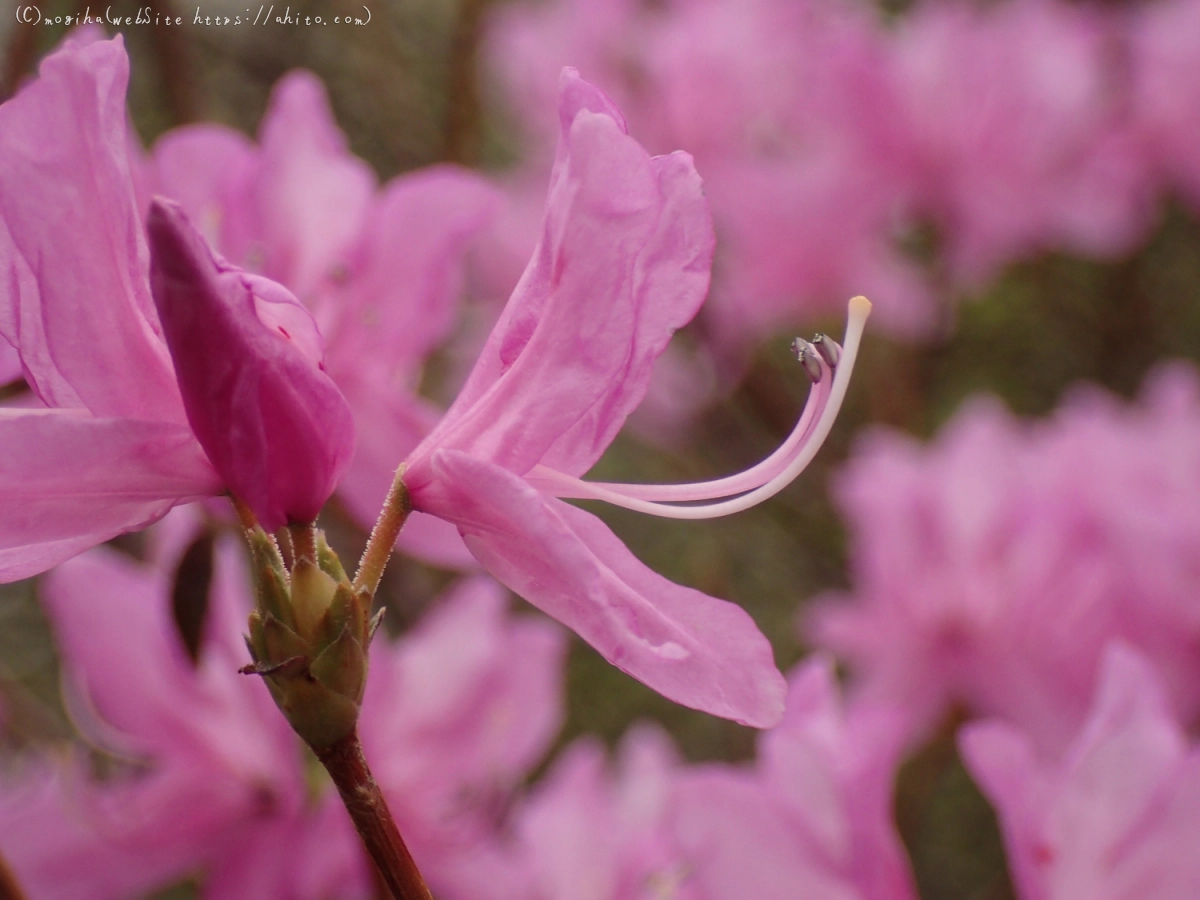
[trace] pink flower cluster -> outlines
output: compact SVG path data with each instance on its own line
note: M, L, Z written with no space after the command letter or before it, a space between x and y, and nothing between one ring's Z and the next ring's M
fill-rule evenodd
M213 125L170 132L147 154L131 139L123 103L129 66L121 43L79 33L0 114L0 384L21 378L31 389L0 406L0 578L46 572L41 594L63 657L66 703L88 749L22 760L0 775L0 847L33 899L121 900L192 878L212 900L367 898L372 875L340 803L257 679L238 675L251 582L219 516L173 507L232 491L268 526L309 521L331 493L369 526L398 464L415 513L401 546L465 574L407 636L374 641L359 733L375 774L431 886L446 900L907 900L917 896L890 812L892 785L902 756L951 712L966 713L960 753L998 812L1021 900L1195 898L1200 885L1192 842L1200 823L1200 753L1187 736L1200 717L1200 377L1183 366L1158 370L1134 406L1085 390L1043 423L1022 423L988 399L971 402L930 446L883 432L863 442L837 487L853 534L851 592L819 599L804 624L825 652L781 678L768 643L742 609L653 573L596 517L565 500L593 498L666 518L732 514L776 493L818 452L844 397L870 303L854 298L845 342L796 343L813 391L794 431L773 455L741 474L689 485L591 483L583 478L649 391L655 362L704 301L716 240L697 169L686 152L650 156L611 100L568 68L559 78L549 192L530 261L454 402L445 413L416 394L424 362L454 329L464 254L500 212L495 190L477 175L443 166L380 185L348 149L315 78L294 72L277 86L256 142ZM651 143L695 148L729 250L718 323L745 336L874 286L893 329L918 333L934 319L922 273L896 249L897 230L927 217L942 229L949 272L974 284L1011 259L1048 246L1113 254L1144 235L1157 191L1195 192L1196 0L1169 0L1120 14L1021 0L980 12L922 6L887 32L868 14L821 2L682 0L652 11L629 0L507 12L493 45L541 85L554 32L626 100ZM591 643L612 662L673 700L769 730L749 765L686 764L653 726L631 729L611 762L593 740L572 743L527 787L561 725L565 635L551 622L509 612L507 595L480 567ZM171 605L181 559L212 561L203 628L185 640ZM142 561L95 544L153 523ZM849 667L848 700L838 696L834 658Z
M853 529L852 592L824 598L806 617L808 634L849 662L853 703L895 709L911 742L952 712L991 720L969 724L959 735L965 762L999 812L1014 879L1022 900L1076 897L1191 897L1200 889L1200 870L1183 846L1194 836L1200 810L1196 764L1200 751L1186 737L1200 717L1200 614L1195 595L1200 576L1200 375L1182 363L1153 372L1137 405L1127 406L1095 390L1078 391L1048 422L1021 423L991 400L976 400L961 411L930 447L885 431L869 436L841 477L837 494Z
M735 897L904 899L916 896L891 818L891 792L898 762L931 723L956 707L970 720L959 734L963 759L999 814L1015 887L1021 900L1191 898L1200 882L1191 846L1200 813L1200 749L1187 735L1200 714L1195 692L1197 499L1200 495L1200 374L1179 365L1157 371L1134 406L1090 390L1078 393L1048 422L1022 424L989 400L967 406L930 448L884 432L870 437L842 476L839 493L854 530L853 595L824 600L810 619L814 634L851 664L851 699L839 701L830 659L817 657L791 673L784 721L761 737L753 766L685 765L658 730L640 726L625 736L614 768L588 738L567 747L533 788L518 785L547 749L561 717L562 635L548 624L510 616L493 584L469 578L408 638L374 647L363 739L432 886L447 899L730 900ZM232 673L247 585L239 560L218 540L210 616L198 659L189 659L169 614L170 572L195 532L195 518L176 512L152 532L146 565L101 548L51 572L45 595L67 665L70 706L88 739L118 760L114 772L98 780L79 759L36 762L0 787L0 841L36 897L124 897L193 874L213 897L365 897L365 865L329 789L305 777L297 742L269 715L261 683Z
M901 746L899 722L889 711L842 711L828 660L816 660L793 673L784 724L762 738L758 767L685 766L664 734L644 725L625 736L614 771L597 744L586 738L566 748L536 787L522 790L519 783L543 756L561 723L565 633L548 622L507 613L504 592L477 575L462 582L410 633L395 643L376 640L360 729L378 781L432 889L449 900L655 899L790 898L798 886L810 886L814 897L901 900L914 896L898 839L889 823L890 779ZM179 510L151 530L146 563L101 547L56 568L46 581L45 602L65 661L68 705L92 749L109 759L107 775L95 775L83 756L27 761L27 770L0 777L0 844L32 900L123 900L192 877L207 899L291 900L371 897L367 863L340 803L273 706L261 681L237 674L244 614L250 605L248 575L230 537L216 538L209 611L196 658L189 655L171 612L172 574L203 523Z
M241 632L251 603L249 574L232 537L217 538L208 612L196 658L190 656L171 613L172 577L200 522L186 511L177 511L149 532L151 547L145 564L101 547L56 568L46 580L45 601L66 666L66 693L74 720L93 747L113 759L107 776L94 776L84 757L30 763L30 771L10 773L0 782L0 844L31 898L129 898L200 874L204 897L215 899L369 897L369 865L339 799L278 711L261 681L237 673L246 656ZM485 851L496 820L519 781L544 753L561 724L564 633L546 621L508 615L506 596L492 580L477 576L462 581L413 632L395 644L375 642L361 728L365 751L378 761L373 770L411 844L432 875Z
M1193 61L1200 52L1200 2L1167 0L1108 10L1051 0L1012 0L987 6L926 2L886 24L872 6L847 0L671 0L653 5L628 0L560 0L504 6L491 20L487 48L492 67L533 137L547 134L547 78L568 61L618 100L650 147L684 146L696 155L722 239L710 332L729 343L835 311L845 296L863 292L877 301L880 324L900 335L920 335L943 323L935 281L978 289L1004 265L1048 249L1105 257L1127 252L1146 236L1161 196L1175 193L1200 210L1197 116L1200 82ZM900 248L930 225L937 234L938 262L931 272Z
M401 546L445 566L482 567L595 646L608 660L678 702L762 728L779 720L785 687L767 641L740 607L665 580L639 562L599 519L559 498L595 496L653 514L687 519L730 514L776 494L811 460L828 433L845 394L870 302L853 300L844 349L831 341L799 347L814 390L794 434L770 459L740 475L690 486L591 485L581 481L646 394L653 367L675 330L694 317L707 291L715 236L699 179L687 153L651 157L631 136L612 101L568 69L560 77L560 136L540 242L453 406L443 414L415 393L422 364L452 329L463 252L494 206L492 190L476 175L448 167L401 176L376 193L369 169L348 152L315 78L294 73L278 85L256 146L225 128L199 125L163 136L147 160L131 141L122 103L129 65L120 42L83 32L42 63L40 76L2 109L0 194L0 332L17 352L32 395L1 410L0 577L32 575L117 534L146 526L180 503L229 491L269 528L311 520L333 491L369 527L399 463L414 513L401 534Z

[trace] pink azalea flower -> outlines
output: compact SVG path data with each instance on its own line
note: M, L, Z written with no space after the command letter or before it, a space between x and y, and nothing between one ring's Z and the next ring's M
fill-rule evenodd
M678 776L674 829L687 882L703 900L743 897L785 900L800 896L816 900L899 900L916 896L903 851L891 820L891 784L902 747L900 721L894 710L858 707L842 711L830 660L818 658L794 670L784 722L759 738L759 761L754 769L713 765L697 767Z
M0 519L0 579L12 580L40 571L101 541L158 519L173 505L217 493L223 488L189 427L170 358L155 315L148 281L148 254L130 172L124 102L129 67L119 37L111 41L70 40L42 63L40 76L0 109L0 333L19 351L26 379L46 409L0 408L0 492L7 514Z
M323 87L313 74L296 70L276 84L255 145L239 133L220 125L195 125L169 131L158 140L146 165L146 179L154 191L175 198L227 259L287 286L314 315L326 340L325 368L354 411L358 434L355 453L337 490L349 510L365 528L374 523L398 462L434 426L442 411L415 394L425 358L447 339L456 320L463 254L495 211L495 191L480 177L452 166L433 167L395 178L378 190L371 168L352 154L331 113ZM437 520L417 513L401 535L401 547L432 562L459 567L475 565L454 530Z
M222 485L192 434L149 290L147 250L139 210L150 185L183 195L202 231L221 233L222 242L307 291L317 320L337 337L325 363L357 415L364 441L347 474L346 501L368 523L377 513L398 460L437 420L437 411L402 387L451 325L460 250L490 209L491 194L479 179L447 168L400 179L373 198L373 176L346 151L312 78L293 76L264 130L264 150L255 157L245 140L220 129L199 128L167 140L157 165L145 173L132 155L123 103L129 67L121 43L87 34L68 42L44 63L42 77L1 109L3 174L0 179L0 334L16 348L40 409L0 410L5 462L0 465L0 495L20 502L0 525L0 577L10 580L41 571L89 546L154 521L175 504L221 492ZM418 514L406 541L437 561L460 564L469 557L452 528ZM258 304L260 314L280 305Z
M1020 900L1063 900L1086 897L1090 900L1187 900L1200 894L1200 860L1192 848L1200 827L1200 754L1175 718L1151 664L1125 645L1113 644L1104 655L1096 695L1087 719L1060 759L1048 760L1038 754L1036 741L1019 728L999 721L967 725L959 737L965 763L997 809Z
M89 896L81 885L113 885L113 900L199 874L204 897L216 900L312 900L369 896L371 888L365 856L338 797L326 785L315 788L299 741L286 725L261 682L237 673L247 656L241 633L250 603L248 573L232 540L219 539L209 608L196 661L189 656L170 611L171 584L178 557L194 533L193 518L177 512L152 531L150 563L143 565L103 548L65 563L48 576L45 597L66 667L69 704L83 733L95 746L128 762L119 779L94 782L80 769L54 768L34 780L0 782L0 842L34 899ZM498 586L479 577L458 587L412 634L393 646L381 637L372 648L372 674L360 724L364 743L392 807L433 883L454 877L452 865L492 839L497 810L547 748L561 724L564 634L546 621L512 619Z
M576 631L616 665L678 702L755 725L771 725L781 714L783 683L772 662L770 647L741 609L672 583L642 566L598 519L556 497L589 497L676 518L703 518L744 509L781 490L816 452L839 408L870 303L852 300L850 339L839 363L832 343L825 344L829 365L810 347L804 352L816 385L797 430L776 455L742 475L694 486L596 485L580 481L645 394L652 367L673 332L695 315L707 288L714 239L699 180L686 153L652 158L626 133L623 119L608 99L570 70L563 70L560 107L562 135L547 202L542 239L462 391L440 424L407 459L404 478L415 508L455 523L471 551L500 581ZM737 494L736 500L680 508L662 500L708 500Z
M932 3L906 17L894 41L896 76L916 170L920 173L919 206L942 227L948 261L956 277L971 285L981 285L1008 262L1045 249L1062 249L1094 256L1109 256L1129 251L1151 225L1151 184L1145 158L1128 127L1116 81L1114 31L1095 10L1040 0L1020 0L982 10Z
M1157 660L1178 710L1189 718L1200 712L1200 674L1194 649L1200 636L1200 616L1195 603L1196 559L1200 557L1200 470L1194 449L1200 441L1200 389L1195 372L1180 366L1161 370L1148 382L1139 405L1127 407L1094 391L1077 394L1047 423L1020 423L992 401L972 402L928 448L900 435L877 433L858 451L837 485L840 503L851 523L853 592L849 598L827 598L809 619L815 639L850 660L861 694L908 709L918 731L959 702L977 714L1003 716L1052 751L1074 736L1087 711L1102 650L1114 636L1132 643Z
M1195 151L1200 144L1200 76L1194 63L1200 48L1200 3L1195 0L1167 0L1135 8L1130 18L1134 124L1164 181L1182 192L1195 209L1200 207L1200 155Z

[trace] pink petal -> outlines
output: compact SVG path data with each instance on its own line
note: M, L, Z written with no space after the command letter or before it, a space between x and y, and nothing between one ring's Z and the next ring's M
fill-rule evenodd
M23 378L23 370L18 352L4 339L0 337L0 386L9 385Z
M519 820L521 838L531 852L531 863L545 896L563 900L595 900L618 896L621 859L617 819L610 796L604 750L597 740L578 740L568 749L530 799Z
M46 577L44 596L45 609L54 626L58 648L74 689L82 692L87 709L98 718L94 723L80 723L95 739L104 737L107 729L116 729L122 737L135 741L131 747L141 753L178 749L180 725L200 706L193 669L165 602L171 586L166 573L148 570L123 555L102 549L63 563Z
M501 582L579 634L612 663L674 701L759 728L776 724L782 715L785 684L774 665L771 648L748 615L737 606L669 582L640 563L605 525L588 513L557 500L545 498L519 478L493 464L450 450L434 455L435 486L414 496L416 506L457 524L470 550Z
M151 193L169 197L178 202L210 243L220 246L230 208L237 209L238 195L255 164L256 152L248 138L235 130L221 125L203 124L173 129L162 136L154 146L150 168Z
M566 648L565 633L547 621L509 615L507 593L489 577L463 580L412 632L390 649L382 645L372 655L372 670L360 729L367 752L376 754L375 773L385 790L395 792L405 806L423 805L426 829L444 817L447 810L463 806L464 796L512 788L545 751L562 724L562 671ZM391 752L397 745L408 748L403 755Z
M436 166L394 179L386 186L365 220L360 244L351 261L347 291L340 299L336 337L337 356L331 356L330 365L336 379L340 368L362 368L365 362L373 361L385 377L414 370L445 340L457 317L464 254L473 239L490 220L499 199L494 189L481 177L452 166Z
M129 66L120 37L83 46L70 42L42 63L40 77L0 108L0 333L19 349L33 387L49 406L85 408L100 416L125 416L183 423L184 417L169 358L160 338L147 281L147 255L128 157L125 97Z
M652 159L625 131L609 100L566 69L561 83L563 135L550 189L541 241L466 384L445 419L412 458L410 487L428 479L428 456L437 447L453 447L493 461L511 471L523 473L540 461L573 475L582 474L595 462L645 393L654 361L676 329L692 318L706 294L714 240L707 206L689 156L681 153Z
M323 85L312 73L298 70L288 74L273 89L270 105L260 127L261 161L253 191L259 215L265 255L264 274L285 284L307 302L308 296L344 259L360 230L375 188L375 177L369 166L349 153L345 139L332 117Z
M190 430L183 425L115 419L93 419L63 411L0 410L0 510L0 579L10 581L43 571L84 549L157 520L174 505L216 494L222 488Z
M733 768L700 767L683 776L677 792L676 831L678 842L705 896L720 897L753 897L757 900L864 900L854 884L840 875L829 860L814 852L758 780Z
M1181 797L1197 792L1196 766L1189 766L1188 749L1181 729L1167 706L1164 692L1148 662L1120 643L1110 645L1105 655L1097 693L1088 721L1059 764L1046 764L1035 757L1033 740L1019 730L997 721L967 727L960 738L964 760L998 810L1018 882L1029 897L1098 896L1117 898L1193 896L1196 884L1192 854L1164 854L1157 851L1193 839L1195 817L1178 805ZM1187 877L1191 887L1178 893L1163 892L1163 882ZM1182 826L1183 832L1173 835L1171 828Z
M10 773L0 784L0 843L21 887L36 900L119 900L144 894L183 874L187 864L171 849L128 843L106 828L103 819L95 816L98 805L119 809L138 792L112 783L105 789L88 784L74 761L55 770L41 765L21 771L19 780Z

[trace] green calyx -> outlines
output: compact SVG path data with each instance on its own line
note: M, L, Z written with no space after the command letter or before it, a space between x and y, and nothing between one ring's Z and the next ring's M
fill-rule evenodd
M271 694L295 731L316 751L323 750L350 734L356 725L367 676L369 644L377 623L368 618L372 598L367 590L355 591L338 559L318 531L315 535L315 555L299 555L288 572L274 540L257 527L249 536L258 587L258 602L249 619L248 647L255 663L242 671L264 677Z

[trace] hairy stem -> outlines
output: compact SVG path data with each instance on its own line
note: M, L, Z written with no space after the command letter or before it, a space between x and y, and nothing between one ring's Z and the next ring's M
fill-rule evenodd
M434 900L401 836L384 799L367 766L356 731L352 731L349 735L316 754L330 775L370 856L395 900Z
M412 510L410 497L403 480L404 467L402 464L397 471L380 515L372 531L359 565L353 586L356 591L366 588L372 597L375 593L400 531Z

